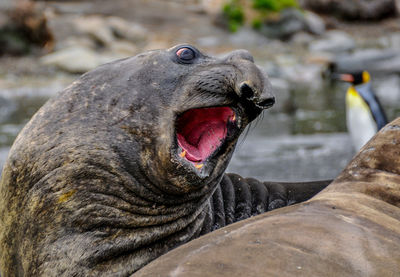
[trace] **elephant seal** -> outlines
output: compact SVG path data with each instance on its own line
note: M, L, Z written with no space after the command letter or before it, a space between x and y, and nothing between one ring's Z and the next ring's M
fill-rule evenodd
M151 51L104 65L84 75L41 108L21 132L14 143L3 171L0 186L0 267L2 276L128 276L152 260L171 249L201 235L252 215L309 199L326 186L329 182L318 182L303 184L265 183L224 173L239 136L246 126L265 109L271 107L275 100L271 93L271 86L267 78L253 62L253 58L246 50L237 50L222 58L209 57L191 45L179 45L166 50Z
M360 276L400 276L400 117L380 131L361 151L350 163L344 171L324 190L309 201L263 214L231 225L188 243L166 254L138 271L135 276L139 277L152 276L230 276Z

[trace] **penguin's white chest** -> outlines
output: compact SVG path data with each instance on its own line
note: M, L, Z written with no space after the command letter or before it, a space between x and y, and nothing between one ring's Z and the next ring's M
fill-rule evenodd
M350 134L354 147L358 150L366 143L376 134L377 130L377 126L375 121L372 115L369 107L359 94L353 89L355 88L350 88L346 95L346 118L347 128Z

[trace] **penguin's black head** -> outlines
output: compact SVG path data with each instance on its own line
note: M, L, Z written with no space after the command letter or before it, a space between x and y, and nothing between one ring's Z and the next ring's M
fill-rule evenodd
M361 72L349 73L341 74L337 74L334 76L334 80L335 79L351 83L354 85L357 85L366 83L370 81L370 75L367 71L363 71Z

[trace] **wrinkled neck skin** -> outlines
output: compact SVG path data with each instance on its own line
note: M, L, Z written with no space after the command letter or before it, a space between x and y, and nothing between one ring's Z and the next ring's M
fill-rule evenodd
M185 66L171 62L173 56L163 51L155 51L106 65L84 75L54 99L49 101L30 121L16 140L3 173L0 195L6 201L0 208L2 226L0 241L2 250L0 267L10 270L4 275L47 276L61 275L70 276L110 276L116 273L120 276L127 276L145 264L169 250L200 235L207 215L210 211L210 198L221 179L235 147L236 139L227 145L227 151L216 160L207 164L202 172L190 171L175 158L174 123L178 113L191 108L232 104L232 98L227 98L227 91L232 90L254 70L249 61L218 60L204 56L197 64ZM223 84L215 90L212 83L204 82L205 77ZM239 123L242 132L250 119L243 117ZM261 75L257 68L256 75Z

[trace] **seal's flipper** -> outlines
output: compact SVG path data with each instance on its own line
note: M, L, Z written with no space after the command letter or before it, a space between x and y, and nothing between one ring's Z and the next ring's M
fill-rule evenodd
M299 182L287 183L289 182L263 182L267 187L274 186L279 186L283 187L286 192L287 205L290 205L303 202L309 200L329 185L333 180L320 180L322 181Z
M211 203L212 207L211 211L213 215L209 217L202 233L206 233L232 223L269 211L286 206L302 202L310 199L330 184L332 180L293 183L285 182L261 182L253 178L244 178L236 174L228 173L223 176L219 186L213 195ZM211 220L214 222L207 222Z

